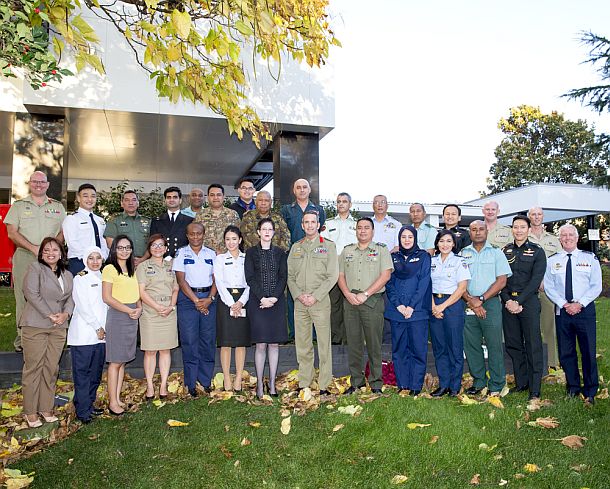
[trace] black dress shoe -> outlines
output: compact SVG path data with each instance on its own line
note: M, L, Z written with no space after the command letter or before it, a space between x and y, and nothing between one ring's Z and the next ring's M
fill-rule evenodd
M510 388L509 393L517 393L522 392L528 390L528 386L524 386L520 387L518 386L514 386L516 387Z
M88 424L92 422L92 418L91 417L83 418L78 417L77 419L83 424Z
M191 388L193 389L188 389L189 395L194 398L197 398L199 394L195 388Z
M356 388L352 386L351 386L342 394L345 395L350 395L355 393L356 392Z
M409 395L414 397L420 394L421 392L421 390L411 390Z
M581 392L579 391L569 391L568 389L567 394L567 396L570 398L574 398L579 397Z
M330 391L329 391L325 389L321 390L320 390L319 394L321 395L319 396L326 396L331 395Z
M586 403L584 404L588 404L592 405L595 404L595 400L594 397L586 397L584 401Z
M382 393L382 389L380 388L372 388L371 391L373 394L380 394Z
M209 394L210 393L214 390L213 389L211 386L206 386L208 387L204 387L204 391Z
M457 397L459 394L459 390L450 390L449 392L449 396L452 397Z
M473 386L471 387L464 392L468 395L475 395L479 394L482 390L482 388L477 388Z
M167 394L163 395L162 396L160 393L159 398L162 400L166 399L168 396Z
M440 387L431 393L432 398L433 397L441 397L446 395L450 393L450 389L448 388L440 388Z
M121 416L125 414L125 411L120 412L116 412L114 411L110 408L108 408L109 413L114 416Z
M99 408L94 408L91 413L92 416L99 416L103 414L104 414L104 410Z
M147 402L153 401L152 400L156 397L153 395L154 396L150 396L146 395L145 398Z
M530 393L528 397L528 400L540 399L540 393L532 392L534 393Z

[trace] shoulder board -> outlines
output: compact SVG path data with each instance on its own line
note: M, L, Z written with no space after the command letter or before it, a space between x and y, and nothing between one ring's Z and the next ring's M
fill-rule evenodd
M349 243L351 244L347 244L344 248L344 249L349 248L353 248L357 246L357 244L355 243Z
M583 253L591 255L594 255L594 253L589 251L583 250L581 250Z
M88 274L88 271L87 270L83 270L81 271L76 275L80 276L84 276Z
M547 258L551 258L557 255L559 252L556 252L554 253Z
M48 201L52 203L58 203L59 201L50 197L47 196Z
M491 247L493 248L500 249L499 246L490 243Z
M537 249L541 249L540 245L536 243L534 243L528 240L528 245L532 247L533 248Z
M303 238L297 241L297 243L302 243L304 242L306 238L304 236Z
M380 242L379 242L375 243L375 244L381 247L383 247L387 248L387 247L386 243Z
M323 237L323 239L324 241L333 243L333 240L329 239L330 238Z

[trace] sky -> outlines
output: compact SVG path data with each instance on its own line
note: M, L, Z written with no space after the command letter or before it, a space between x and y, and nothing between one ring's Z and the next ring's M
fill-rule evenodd
M499 119L508 116L510 108L524 104L539 106L543 112L559 111L569 119L585 119L600 132L610 132L610 114L599 116L579 103L560 98L569 89L596 84L600 81L592 66L583 63L589 51L578 40L580 31L589 31L609 37L610 1L579 0L439 1L388 0L331 0L332 26L344 47L331 51L330 62L334 71L335 99L335 128L320 142L320 195L322 199L334 199L339 191L348 191L355 200L371 201L374 195L384 192L390 202L459 203L477 198L485 189L490 167L495 160L494 150L503 137L497 126Z

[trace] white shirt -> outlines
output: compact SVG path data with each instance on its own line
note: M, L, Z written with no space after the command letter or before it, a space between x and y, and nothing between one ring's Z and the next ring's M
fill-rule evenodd
M245 288L239 300L244 305L248 302L250 289L246 282L244 270L245 257L245 253L240 252L236 259L228 252L217 255L214 262L214 277L217 289L221 299L224 304L230 307L236 302L228 291L229 288Z
M571 254L573 301L580 303L584 308L595 300L602 292L602 277L600 264L596 256L592 253L576 249ZM548 258L546 272L544 278L544 290L549 299L560 309L567 303L565 296L565 279L568 256L566 251L562 250Z
M386 215L380 223L373 215L374 229L374 236L373 241L378 242L385 243L390 251L395 247L398 246L398 234L402 226L400 222L390 216Z
M459 282L471 279L470 271L467 264L458 256L451 252L443 262L440 254L433 256L431 262L431 269L432 291L436 294L453 294L457 288Z
M337 256L339 256L346 245L355 243L357 242L356 233L356 221L351 214L348 214L347 219L342 219L338 214L335 218L325 221L325 229L320 233L322 237L330 240L334 242L337 250Z
M75 305L74 311L70 323L67 336L67 341L68 345L75 346L92 345L105 342L105 340L99 340L96 331L100 328L105 328L106 318L108 306L102 301L102 284L101 273L97 272L90 272L83 274L84 270L74 277L72 294Z
M85 249L91 246L96 246L94 231L90 216L91 213L79 207L76 212L66 217L62 224L63 233L68 249L68 258L77 258L82 260ZM102 258L107 259L109 251L104 236L106 224L102 217L93 214L93 217L98 227L98 231L102 253Z
M176 272L184 272L186 281L192 288L200 288L212 286L213 281L213 274L214 260L217 254L212 250L204 246L200 250L199 254L195 253L189 245L179 249L173 263L172 269Z

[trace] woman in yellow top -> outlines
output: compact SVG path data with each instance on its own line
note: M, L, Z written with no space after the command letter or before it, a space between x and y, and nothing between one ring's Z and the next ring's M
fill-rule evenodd
M178 347L178 337L176 305L179 288L172 267L171 255L164 259L164 255L167 251L166 240L162 234L154 234L149 238L147 250L152 257L138 264L136 271L140 294L143 305L143 311L140 321L141 348L144 352L144 370L147 383L146 400L152 400L155 394L153 379L156 367L156 356L159 351L159 369L161 380L159 392L159 398L164 399L167 395L167 384L171 363L171 349Z
M138 283L135 274L135 269L133 257L133 244L130 238L125 235L119 235L114 240L111 247L107 263L102 273L102 293L103 301L109 306L106 322L106 360L109 364L108 369L108 382L109 412L114 415L120 415L124 413L125 404L121 401L120 396L124 375L125 364L135 359L138 319L142 312Z

